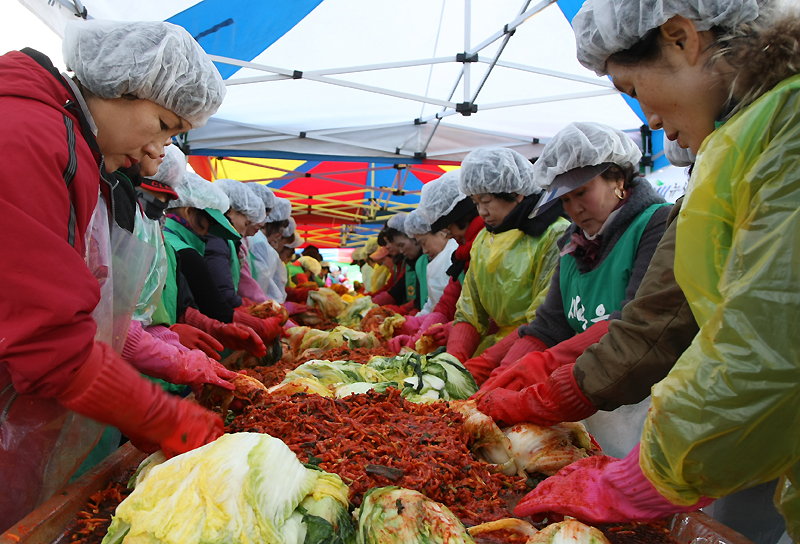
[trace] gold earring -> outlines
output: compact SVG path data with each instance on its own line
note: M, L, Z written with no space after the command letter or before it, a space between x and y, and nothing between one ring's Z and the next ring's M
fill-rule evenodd
M620 189L619 187L615 187L614 193L616 197L620 200L624 200L626 197L626 192L624 188Z

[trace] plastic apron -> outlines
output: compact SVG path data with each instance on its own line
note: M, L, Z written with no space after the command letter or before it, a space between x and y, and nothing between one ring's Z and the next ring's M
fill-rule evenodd
M609 318L610 314L620 309L630 278L640 239L654 212L663 205L659 204L648 207L633 220L604 261L596 269L583 274L579 273L574 258L567 256L561 258L560 283L563 306L567 314L567 320L578 334L596 323ZM610 412L600 411L584 421L587 429L597 441L607 455L624 458L639 442L650 405L650 395L639 403L632 405L624 405Z
M451 258L454 251L459 247L455 240L449 239L444 249L433 259L429 263L426 271L426 275L428 292L428 296L433 308L438 303L450 279L447 272L452 263Z
M27 515L61 489L97 443L106 426L62 407L55 399L29 395L17 395L11 384L2 391L2 406L0 414L0 447L3 451L4 462L0 467L0 479L3 483L3 490L0 494L0 530L4 530ZM106 201L101 195L86 233L87 265L100 283L101 298L92 315L98 325L95 340L109 343L119 354L124 344L132 315L151 260L155 250L115 224L110 229Z
M147 218L137 209L134 226L134 236L154 248L154 257L150 262L149 270L133 315L134 319L141 322L144 328L153 323L153 315L159 305L167 277L168 263L164 241L159 222Z

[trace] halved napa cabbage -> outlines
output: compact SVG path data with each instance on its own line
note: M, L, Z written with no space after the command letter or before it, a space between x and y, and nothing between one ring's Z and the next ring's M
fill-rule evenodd
M306 468L283 442L266 434L250 433L226 434L210 444L168 460L151 456L139 472L134 492L119 505L103 544L115 544L125 540L126 544L172 544L196 542L254 542L311 544L308 538L307 507L298 508L309 496L315 503L332 496L333 502L315 515L327 512L328 522L333 524L346 515L348 489L337 476Z

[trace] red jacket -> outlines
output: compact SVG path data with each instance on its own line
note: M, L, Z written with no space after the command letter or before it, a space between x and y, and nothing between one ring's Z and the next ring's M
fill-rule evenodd
M453 321L456 308L456 304L461 294L462 286L460 282L451 278L446 287L438 303L432 312L444 314L449 321ZM470 258L470 254L473 243L478 234L485 226L484 220L479 216L472 220L466 231L465 238L465 243L457 248L455 254L456 258L466 262L464 271L468 270Z
M54 75L27 54L14 51L0 57L0 117L3 129L0 133L0 147L3 151L3 165L0 171L0 230L2 234L3 262L0 266L0 288L3 294L0 300L0 391L12 380L17 393L55 397L87 358L92 348L96 327L91 315L100 297L98 283L85 263L85 232L98 200L99 178L99 153L93 151L82 135L79 118L63 106L76 99ZM71 222L70 204L75 212Z

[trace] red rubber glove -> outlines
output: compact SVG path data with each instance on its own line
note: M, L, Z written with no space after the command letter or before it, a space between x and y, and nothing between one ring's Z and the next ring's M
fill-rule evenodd
M505 337L499 342L493 346L485 350L480 356L472 358L465 362L465 367L468 369L479 386L485 382L493 370L499 366L504 357L516 342L521 341L516 330Z
M384 291L372 297L372 302L379 306L396 305L396 302L392 296L387 292L389 291Z
M263 341L265 345L272 345L276 339L280 338L283 332L280 323L282 318L276 317L271 317L264 319L257 318L243 311L234 311L233 320L235 323L249 327L255 331Z
M514 516L522 517L551 512L567 515L591 523L613 523L635 521L652 521L677 513L691 512L711 504L714 500L704 497L693 505L675 505L659 493L653 485L643 474L639 464L639 444L622 460L603 455L588 457L564 467L557 474L546 479L520 501L514 509Z
M527 354L517 361L500 367L491 373L491 377L481 386L481 391L487 391L498 388L514 391L519 391L525 387L545 382L553 371L562 365L574 363L586 349L600 340L608 331L608 321L603 321L594 325L583 332L548 349Z
M453 325L447 341L447 352L457 358L460 362L464 363L469 360L477 348L480 342L480 336L476 329L470 324L463 321Z
M255 302L245 297L240 297L242 301L242 307L247 308L248 308L256 304Z
M400 306L400 314L405 316L406 315L414 315L419 312L414 306L414 301L410 301Z
M521 358L529 353L543 351L549 347L537 337L529 335L524 335L517 340L502 359L499 367L493 371L492 375L510 366Z
M101 422L117 427L125 436L134 437L139 443L146 442L159 445L168 456L184 453L214 440L223 434L223 422L219 416L198 405L169 394L156 384L142 377L137 370L127 363L106 344L96 341L86 361L78 370L57 400L66 408Z
M286 288L287 296L287 300L293 302L301 303L302 304L306 304L308 297L308 295L311 289L305 288Z
M249 327L235 323L227 324L217 321L206 316L194 308L189 307L181 318L185 323L203 331L210 335L226 348L234 350L243 350L256 357L263 357L267 351L266 347L256 332ZM214 359L220 359L218 354Z
M199 329L193 326L185 324L178 323L171 326L169 329L177 334L182 345L190 349L201 351L218 362L221 358L218 352L222 350L224 346L210 335Z
M285 301L283 305L286 309L290 316L300 314L308 311L308 305L301 303L297 303L289 301Z
M596 413L597 409L585 396L576 383L573 373L574 363L560 367L554 371L546 382L527 387L519 391L511 391L504 389L494 389L485 393L481 391L476 395L478 402L478 409L499 423L510 425L523 422L529 422L542 426L550 426L567 421L579 421Z

